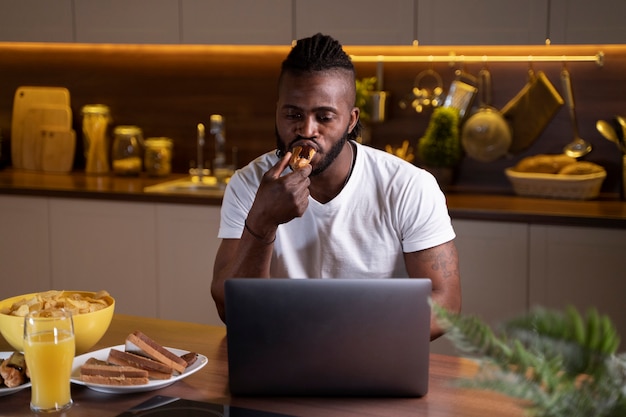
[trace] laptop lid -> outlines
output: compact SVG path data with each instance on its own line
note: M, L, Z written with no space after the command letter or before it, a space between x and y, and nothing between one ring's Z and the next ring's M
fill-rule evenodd
M430 337L430 309L431 281L427 279L230 279L225 282L225 301L230 392L234 395L262 395L285 396L297 395L354 396L423 396L427 393Z

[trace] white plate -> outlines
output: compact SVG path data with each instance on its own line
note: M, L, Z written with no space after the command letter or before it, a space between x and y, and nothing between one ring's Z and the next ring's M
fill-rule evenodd
M147 384L130 386L115 386L91 383L80 380L80 367L91 357L101 360L107 360L110 349L124 350L126 345L118 345L87 353L79 356L74 359L71 377L71 382L79 385L83 385L95 391L106 393L119 394L152 391L166 387L196 372L202 368L207 364L208 360L206 356L199 354L195 362L190 366L181 374L172 376L169 380L150 380ZM166 347L166 349L179 356L190 352L184 350Z
M0 397L12 394L22 390L31 386L31 382L27 382L27 383L11 388L4 387L0 387ZM0 352L0 362L5 359L9 358L12 354L14 352L10 351L8 352Z

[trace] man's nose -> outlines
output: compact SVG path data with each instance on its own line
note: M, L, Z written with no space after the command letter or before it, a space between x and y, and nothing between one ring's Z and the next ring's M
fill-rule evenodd
M309 117L304 117L301 121L298 126L298 135L307 138L311 138L317 136L318 129L318 125L317 121L313 115Z

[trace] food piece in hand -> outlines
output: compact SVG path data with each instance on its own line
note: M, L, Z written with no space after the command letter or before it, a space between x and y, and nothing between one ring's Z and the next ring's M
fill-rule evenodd
M289 163L292 170L301 169L310 164L311 161L316 152L312 147L308 146L295 146L292 151L292 156Z
M80 379L85 382L107 385L120 386L144 385L149 383L148 371L129 366L122 366L110 364L90 357L80 368Z
M9 388L16 387L25 383L27 378L26 373L26 364L23 353L19 352L14 352L10 357L2 361L0 365L0 386L3 380L5 386Z
M183 373L187 366L187 362L183 359L166 349L143 333L139 331L136 331L127 336L124 351L147 357L171 367L176 371L180 373Z
M111 364L123 366L129 366L148 371L149 378L162 380L171 379L173 372L173 368L162 363L143 356L128 352L121 351L114 349L110 349L107 361Z

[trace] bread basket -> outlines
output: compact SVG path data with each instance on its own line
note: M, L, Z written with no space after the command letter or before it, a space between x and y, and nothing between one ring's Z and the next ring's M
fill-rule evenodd
M508 167L505 172L514 189L515 193L522 196L552 198L557 199L586 200L597 198L606 175L606 170L596 173L580 175L570 175L520 172Z

